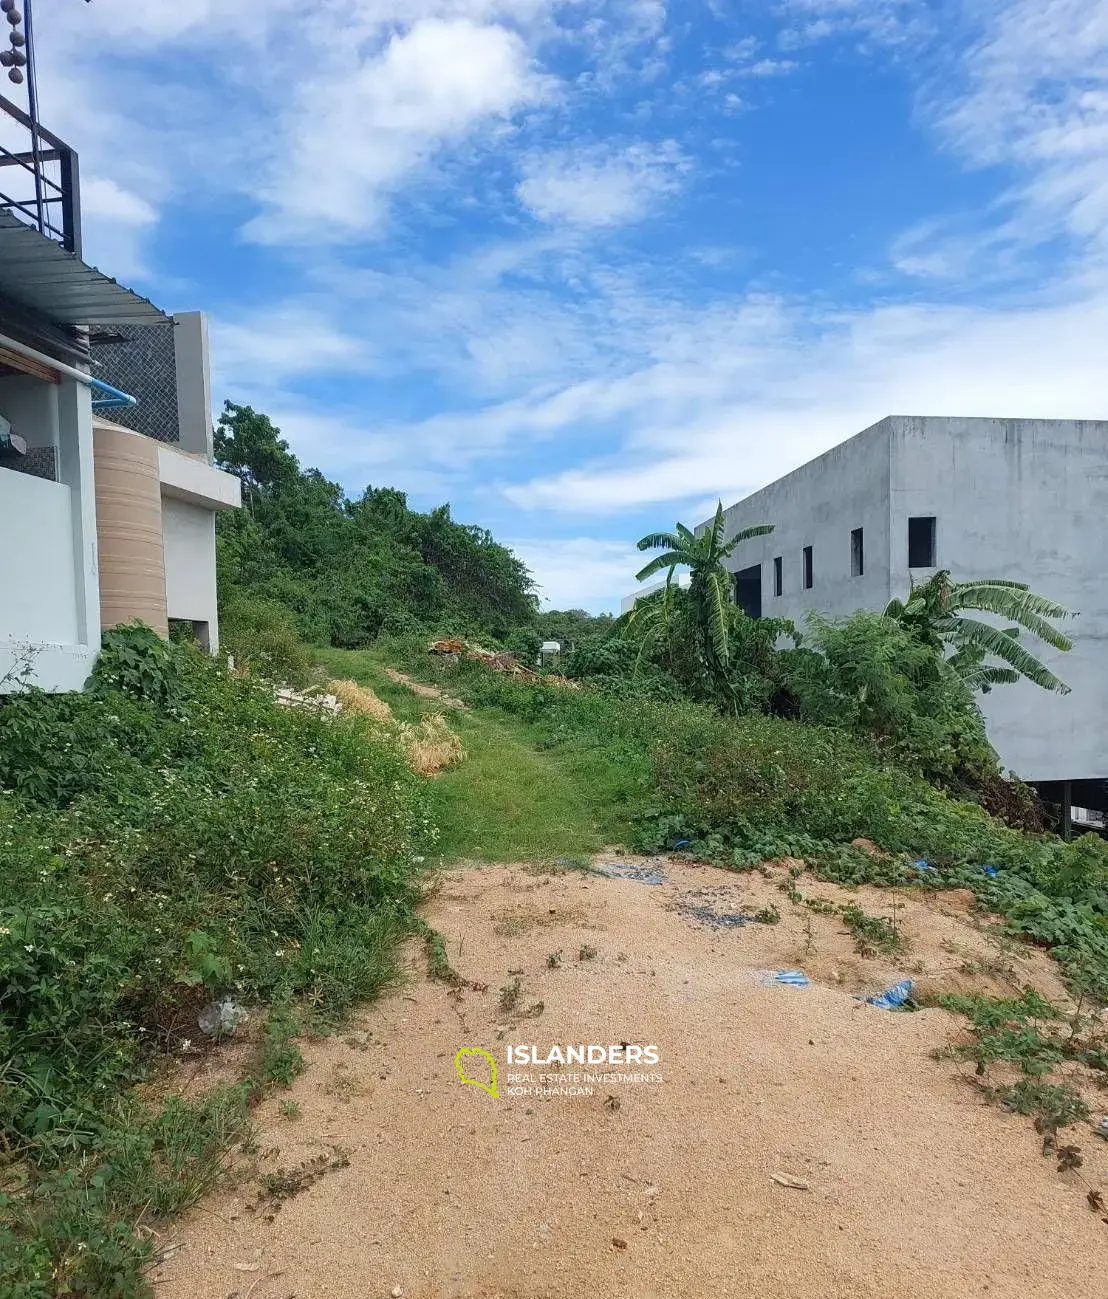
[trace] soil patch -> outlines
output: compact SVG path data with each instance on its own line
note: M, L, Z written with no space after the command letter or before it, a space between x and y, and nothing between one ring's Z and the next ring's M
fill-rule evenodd
M891 1013L858 1000L906 977L931 990L959 984L1000 994L1027 984L1058 1000L1064 995L1048 957L1003 939L982 916L913 890L840 889L801 877L803 894L828 903L825 912L785 900L786 871L735 875L668 859L661 886L573 871L539 876L504 867L453 870L427 912L466 984L455 988L428 982L414 946L407 985L363 1012L347 1038L303 1044L309 1067L288 1092L261 1105L259 1145L272 1152L273 1187L297 1182L276 1213L251 1212L258 1184L223 1189L176 1226L169 1239L184 1245L154 1274L160 1299L224 1299L257 1283L253 1298L561 1299L572 1294L644 1299L827 1299L1103 1299L1108 1228L1087 1205L1088 1188L1108 1188L1108 1146L1084 1130L1074 1136L1087 1156L1081 1172L1057 1173L1027 1119L984 1103L968 1067L932 1058L962 1032L962 1020L939 1009ZM864 958L834 908L850 901L896 925L903 942L897 953ZM531 1046L544 1060L554 1046L614 1046L629 1063L609 1066L510 1064L507 1047ZM497 1064L497 1094L459 1082L454 1059L461 1048L487 1052ZM512 1074L604 1077L588 1090L548 1080L537 1095L512 1095ZM688 911L701 905L717 915L751 914L776 906L780 922L714 926ZM519 1008L542 1006L541 1013L505 1026L504 989L517 987ZM631 1062L627 1044L657 1047L657 1063ZM337 1073L350 1082L344 1097L320 1084ZM785 969L804 972L806 986L775 981ZM282 1117L281 1100L296 1100L299 1118Z

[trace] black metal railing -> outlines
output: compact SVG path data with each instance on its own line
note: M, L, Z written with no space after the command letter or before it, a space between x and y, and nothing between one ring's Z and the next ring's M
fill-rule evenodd
M0 111L15 123L19 141L14 151L0 142L0 210L7 211L78 257L81 253L81 232L78 154L12 102L0 94ZM11 136L11 125L3 134Z

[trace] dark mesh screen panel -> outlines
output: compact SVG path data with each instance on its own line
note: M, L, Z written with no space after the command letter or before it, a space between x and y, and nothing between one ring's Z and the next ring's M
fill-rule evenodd
M122 343L92 338L93 376L136 397L139 403L137 407L116 407L100 411L105 418L162 442L179 443L180 435L177 401L177 383L173 324L145 326L112 325L111 337L123 335Z
M57 481L57 460L55 447L50 446L30 448L23 456L0 456L0 467L52 481Z

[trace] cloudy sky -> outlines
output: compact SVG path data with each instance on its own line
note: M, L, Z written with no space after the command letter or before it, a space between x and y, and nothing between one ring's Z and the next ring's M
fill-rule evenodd
M273 416L301 458L358 493L366 484L401 487L421 509L448 500L457 518L489 527L530 562L549 604L608 609L633 585L633 541L646 530L699 519L887 414L1108 417L1108 0L597 0L35 0L42 119L81 151L87 259L174 311L200 307L211 317L215 398L247 402Z

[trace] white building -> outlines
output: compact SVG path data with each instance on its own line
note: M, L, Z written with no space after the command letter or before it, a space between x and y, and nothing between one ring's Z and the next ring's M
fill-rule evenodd
M217 642L214 512L239 505L239 481L213 467L206 331L199 313L172 317L80 260L77 156L40 126L34 153L0 149L6 165L0 173L0 690L11 690L27 668L30 681L52 691L81 688L98 654L102 628L139 617L167 635L171 619L187 619L213 648ZM38 182L38 204L8 188L10 180L27 184L26 171ZM17 127L29 126L29 119L5 100L1 107Z
M1025 681L996 688L982 699L990 737L1004 765L1032 783L1089 782L1073 792L1075 803L1099 808L1108 776L1108 588L1103 571L1108 548L1108 421L888 417L726 510L727 536L753 524L774 524L774 532L741 544L728 563L736 574L736 596L750 614L790 618L801 627L809 610L840 617L860 609L879 610L939 569L949 569L955 581L994 576L1020 581L1079 615L1065 628L1075 644L1069 654L1026 642L1073 691L1065 696L1048 693Z
M649 584L622 598L621 603L621 615L628 613L633 609L637 602L664 589L666 584L666 578L662 579ZM687 589L689 582L689 573L676 573L672 584L678 587ZM648 563L648 557L644 556L643 564Z

